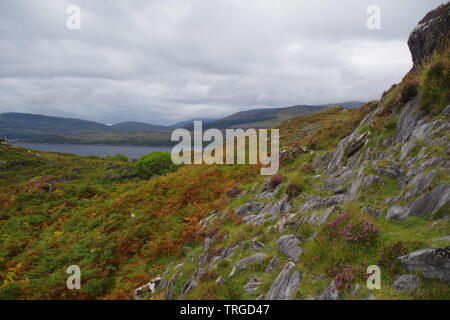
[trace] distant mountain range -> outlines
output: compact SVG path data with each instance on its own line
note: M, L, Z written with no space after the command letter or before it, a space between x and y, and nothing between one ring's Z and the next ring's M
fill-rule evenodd
M141 133L152 133L170 131L176 128L183 127L189 129L193 129L193 120L203 120L205 129L206 127L222 129L229 128L267 128L276 126L286 120L290 118L319 111L332 105L311 106L307 105L299 105L289 107L279 108L253 109L236 113L222 119L193 119L180 122L168 126L151 124L142 122L129 121L112 125L108 125L96 122L78 119L47 116L35 114L21 113L6 113L0 114L0 136L10 139L32 140L35 141L43 140L47 141L49 137L63 137L66 139L76 136L94 134L98 137L102 135L108 136L127 135ZM346 102L336 104L348 108L358 108L364 103L360 102Z

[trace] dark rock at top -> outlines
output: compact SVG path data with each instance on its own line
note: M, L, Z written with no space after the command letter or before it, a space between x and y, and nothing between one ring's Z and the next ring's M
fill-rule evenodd
M414 67L418 67L422 62L428 58L444 39L449 38L450 22L450 3L444 4L446 5L441 6L430 12L420 21L411 34L409 38L408 43L412 56Z

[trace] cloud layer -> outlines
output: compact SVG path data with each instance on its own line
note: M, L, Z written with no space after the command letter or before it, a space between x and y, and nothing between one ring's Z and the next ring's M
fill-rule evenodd
M445 1L377 0L322 0L318 1L296 0L144 0L139 1L105 0L58 0L2 0L0 4L0 112L26 112L75 117L109 123L133 120L164 124L197 117L209 118L226 116L234 112L256 107L278 107L296 104L320 104L351 100L368 100L376 98L393 83L399 81L412 65L406 42L409 34L417 23L427 12ZM71 3L81 7L81 30L68 30L66 9ZM366 25L368 15L365 10L375 2L381 9L381 30L369 30Z

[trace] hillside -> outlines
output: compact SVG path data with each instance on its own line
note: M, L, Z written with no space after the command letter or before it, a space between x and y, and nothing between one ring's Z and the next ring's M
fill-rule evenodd
M157 125L140 122L133 121L129 121L127 122L123 122L116 124L110 126L110 131L116 133L133 133L152 132L167 131L167 126Z
M299 116L279 124L281 139L281 168L277 175L267 178L259 176L259 166L241 165L184 165L175 172L145 180L132 175L130 163L95 158L35 152L11 146L3 140L0 144L0 299L252 299L273 300L296 299L334 300L381 299L450 299L450 51L448 39L450 3L432 12L414 29L408 42L415 66L401 81L382 94L380 100L371 102L356 110L339 107L324 108L318 112ZM67 290L65 268L73 263L81 267L82 275L82 290ZM370 290L366 288L367 266L377 265L381 271L381 288Z
M182 121L173 125L165 126L133 121L117 123L110 126L95 122L85 120L20 113L2 113L0 117L0 137L6 137L10 139L19 139L29 142L60 143L99 144L132 145L165 146L174 145L170 140L170 132L174 129L181 127L193 129L193 120ZM221 120L205 119L206 127L212 127L221 129L237 127L248 128L248 127L267 128L275 126L285 120L296 116L318 111L328 106L295 106L286 108L260 109L239 112ZM348 103L349 107L355 107L363 103Z
M0 136L3 137L5 136L11 138L22 138L43 136L63 134L72 134L90 132L106 132L110 129L107 125L85 120L67 118L46 116L33 114L19 113L4 113L0 115Z

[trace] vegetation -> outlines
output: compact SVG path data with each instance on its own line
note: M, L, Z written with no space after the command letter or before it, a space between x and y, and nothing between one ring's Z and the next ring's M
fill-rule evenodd
M162 175L176 170L178 166L173 163L171 159L171 154L168 152L159 151L155 151L147 155L141 157L133 164L133 168L135 173L142 178L147 179L153 176L158 175Z

